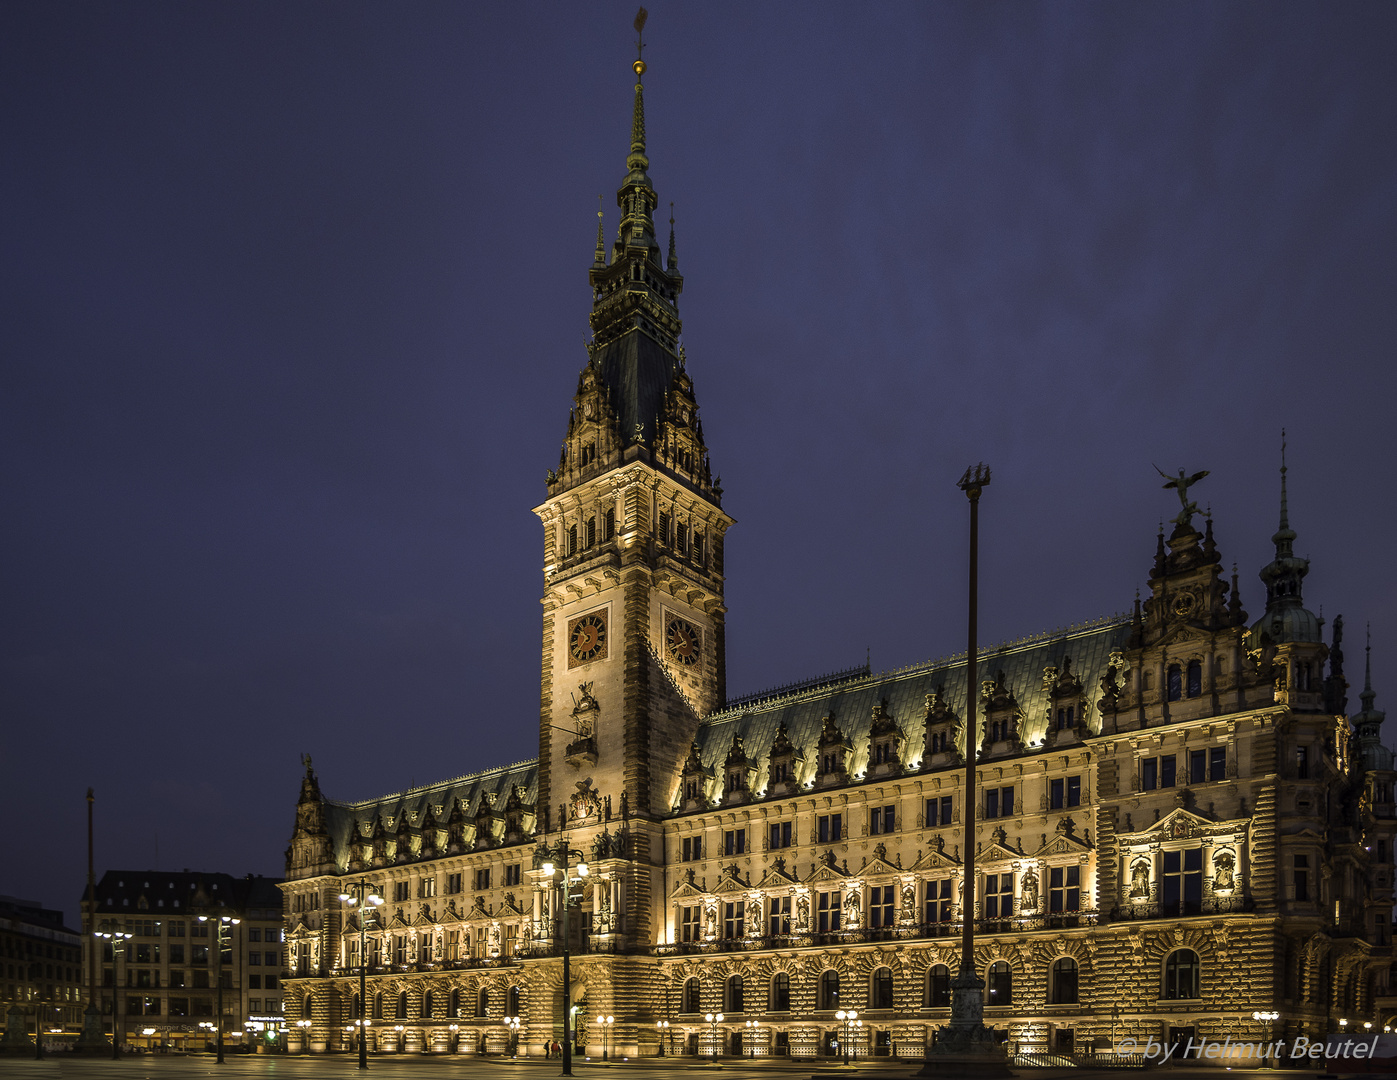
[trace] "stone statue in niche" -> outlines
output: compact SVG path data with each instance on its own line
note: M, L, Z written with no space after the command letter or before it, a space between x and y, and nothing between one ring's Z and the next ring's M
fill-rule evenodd
M705 910L705 935L710 938L716 938L717 934L717 912L715 907L710 907Z
M1036 911L1039 903L1039 881L1036 869L1028 869L1022 877L1021 909L1027 912Z
M1230 852L1222 852L1213 857L1214 874L1213 887L1215 892L1231 892L1234 888L1234 874L1235 860Z
M904 883L901 893L902 909L904 915L911 915L915 913L915 887L910 883Z
M1135 899L1148 899L1150 892L1150 874L1148 861L1140 859L1133 864L1131 870L1131 880L1130 898Z
M861 907L859 895L856 891L851 890L848 894L845 903L845 923L849 929L859 929L861 922Z
M797 911L797 921L796 926L797 930L803 931L807 929L809 924L809 901L807 896L802 894L797 899L796 909Z

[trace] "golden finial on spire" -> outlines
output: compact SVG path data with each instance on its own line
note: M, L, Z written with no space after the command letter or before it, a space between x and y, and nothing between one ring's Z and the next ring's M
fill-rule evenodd
M642 76L647 68L643 60L643 30L649 14L645 8L641 6L633 24L637 34L637 59L632 66L638 77Z

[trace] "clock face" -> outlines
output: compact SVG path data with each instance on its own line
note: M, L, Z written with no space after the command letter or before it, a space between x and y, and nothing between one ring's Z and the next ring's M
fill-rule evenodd
M666 631L666 645L668 653L672 660L685 666L691 666L699 660L701 649L701 631L681 618L673 617L668 620Z
M578 618L569 624L568 642L570 667L606 658L608 650L607 626L604 613L592 613Z

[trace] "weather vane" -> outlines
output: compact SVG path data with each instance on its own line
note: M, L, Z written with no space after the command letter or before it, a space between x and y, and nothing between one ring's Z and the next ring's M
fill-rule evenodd
M1176 478L1156 467L1156 471L1169 482L1162 486L1166 489L1173 488L1177 490L1182 506L1181 514L1170 520L1182 527L1189 526L1193 514L1200 512L1197 504L1188 500L1188 489L1209 474L1209 470L1203 470L1188 476L1185 469L1181 468Z
M634 22L634 28L637 33L637 60L636 65L638 74L643 74L644 69L643 54L643 30L648 17L648 12L644 7L640 7Z

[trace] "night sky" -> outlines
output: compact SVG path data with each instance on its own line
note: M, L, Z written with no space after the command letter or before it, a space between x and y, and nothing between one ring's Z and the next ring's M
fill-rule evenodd
M536 755L544 471L555 465L584 351L598 192L611 241L629 139L635 4L45 3L0 8L0 467L3 471L0 889L76 913L85 873L84 790L97 789L97 866L281 874L304 752L311 752L328 798L361 799ZM865 661L884 670L964 648L967 503L954 482L976 460L995 469L981 508L981 640L988 644L1127 609L1149 573L1159 522L1179 509L1152 467L1212 471L1195 490L1256 619L1278 511L1281 428L1288 429L1291 522L1311 563L1306 606L1344 617L1352 712L1362 680L1363 624L1371 619L1379 707L1397 693L1393 416L1397 327L1397 6L1388 3L924 4L655 3L646 30L648 150L662 208L675 201L687 358L728 513L728 685L733 696Z

